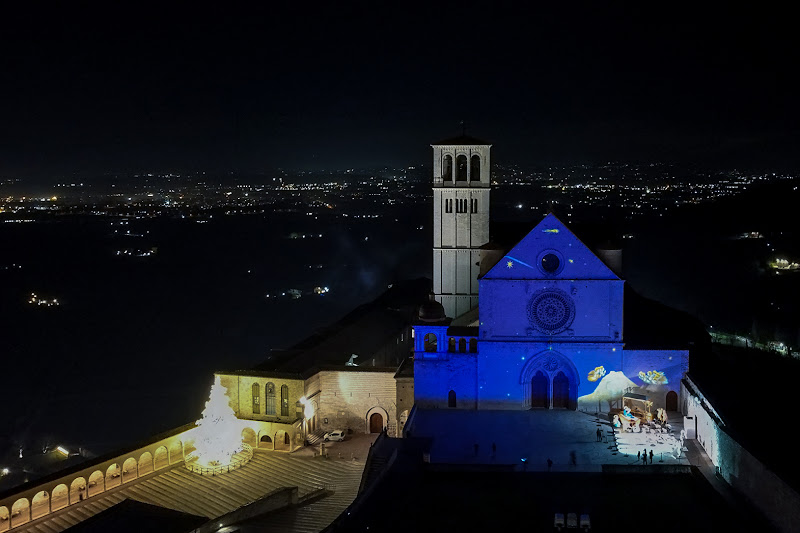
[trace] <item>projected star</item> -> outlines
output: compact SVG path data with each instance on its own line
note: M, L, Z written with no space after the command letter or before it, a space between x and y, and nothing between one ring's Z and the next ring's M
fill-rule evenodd
M513 262L511 261L507 261L507 268L509 268L509 269L513 267Z

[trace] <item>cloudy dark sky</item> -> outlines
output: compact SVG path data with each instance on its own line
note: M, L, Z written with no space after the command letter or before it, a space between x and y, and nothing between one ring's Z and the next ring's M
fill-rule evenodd
M733 11L731 6L704 10L665 3L642 8L639 3L571 3L569 8L526 6L540 3L462 2L422 6L392 2L336 3L265 2L262 8L235 8L219 2L213 10L191 4L163 9L108 2L93 7L64 2L59 9L37 4L3 8L0 29L0 177L38 177L56 174L190 169L254 171L279 167L335 168L427 162L430 142L459 133L459 120L467 120L470 134L493 141L496 159L527 164L619 160L662 160L792 165L797 162L798 108L794 78L799 53L788 11Z

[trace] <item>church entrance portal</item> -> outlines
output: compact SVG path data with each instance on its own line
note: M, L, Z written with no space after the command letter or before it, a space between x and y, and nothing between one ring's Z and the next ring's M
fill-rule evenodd
M384 424L383 423L383 416L379 413L376 412L371 415L369 419L369 423L370 433L378 433L382 432Z
M522 387L524 406L531 409L560 409L575 410L577 406L577 395L579 382L575 368L570 360L557 352L548 350L528 360L521 372L520 381Z
M549 379L539 370L533 378L531 384L531 408L549 408Z
M674 391L669 391L666 396L666 411L678 411L678 394Z
M565 409L569 408L569 381L562 371L557 373L553 380L553 409Z

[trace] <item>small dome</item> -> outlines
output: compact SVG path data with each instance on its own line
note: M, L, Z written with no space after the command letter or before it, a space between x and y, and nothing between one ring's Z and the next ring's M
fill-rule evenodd
M446 319L445 311L441 303L435 300L432 294L430 300L421 305L418 312L419 320L425 322L437 322Z

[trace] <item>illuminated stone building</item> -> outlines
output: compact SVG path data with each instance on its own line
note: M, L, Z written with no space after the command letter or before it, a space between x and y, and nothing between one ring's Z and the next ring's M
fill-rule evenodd
M652 413L659 407L677 411L680 382L688 368L688 350L627 349L624 340L624 282L613 272L551 213L478 280L481 295L478 311L440 322L420 321L415 327L415 404L420 408L495 409L577 409L594 412L619 408L623 393L634 391L646 395L652 403Z
M647 396L654 409L677 410L681 380L688 369L688 350L626 349L624 337L625 282L551 213L504 256L487 244L489 239L490 144L470 137L459 137L434 144L433 191L434 240L433 245L434 294L443 307L441 315L427 308L415 327L414 368L415 405L419 408L495 409L579 409L594 412L619 407L622 394L634 390Z
M478 279L481 247L489 241L490 186L490 143L464 135L433 144L433 285L436 298L444 307L447 316L459 316L478 306Z
M464 136L433 144L433 292L429 280L415 280L390 287L386 293L287 350L273 351L263 363L252 369L217 371L236 416L249 422L241 439L257 450L292 452L317 441L322 432L338 429L400 437L415 429L415 421L433 411L476 417L471 411L566 411L604 412L621 408L623 395L637 395L650 402L653 415L658 407L693 414L703 435L720 432L696 393L685 388L690 353L668 314L632 292L620 277L617 262L604 262L552 214L539 221L522 240L505 252L489 243L490 143ZM183 461L184 445L192 440L192 424L95 461L27 484L0 496L0 532L27 528L32 521L48 522L47 531L61 531L129 498L206 517L209 530L236 523L238 510L269 498L283 498L276 508L289 509L304 498L323 498L321 506L303 508L324 528L355 499L364 467L347 462L287 463L292 454L256 454L252 461L210 489L174 465ZM289 467L322 483L337 483L337 504L326 507L325 492L301 477L289 481ZM707 437L715 464L722 465L733 454L718 451L731 444L716 437Z

